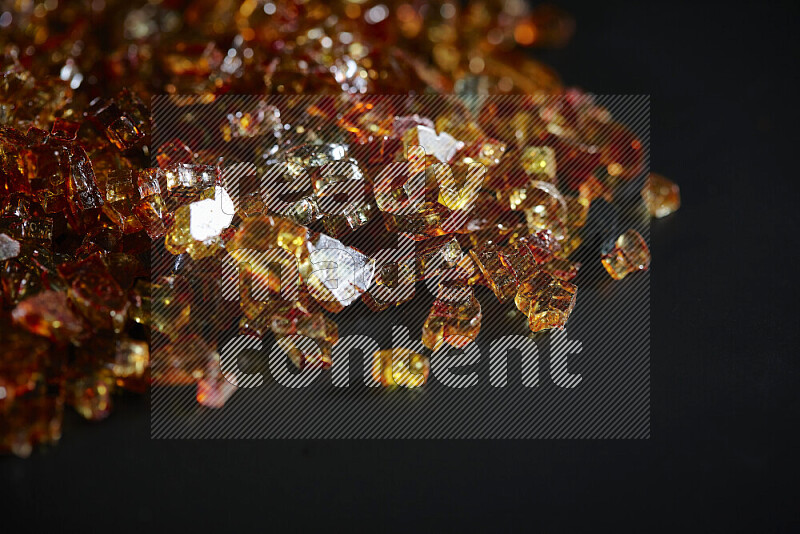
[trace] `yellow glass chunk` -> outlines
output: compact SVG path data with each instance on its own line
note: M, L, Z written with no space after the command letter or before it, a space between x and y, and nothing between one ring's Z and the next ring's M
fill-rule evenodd
M555 151L549 147L526 147L523 151L520 162L524 171L534 179L549 182L554 182L556 175L556 162Z
M413 388L425 385L430 369L429 359L425 356L404 348L396 348L376 351L373 355L372 366L372 377L374 381L378 382L385 387L394 387L399 386L409 388Z

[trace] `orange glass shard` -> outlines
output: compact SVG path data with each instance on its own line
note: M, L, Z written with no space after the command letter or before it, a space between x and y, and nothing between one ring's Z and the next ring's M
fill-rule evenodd
M104 203L103 196L97 185L92 164L85 150L80 146L76 144L69 147L69 169L65 189L70 223L76 230L81 231L96 223L100 215L101 210Z
M574 306L577 288L572 284L558 279L543 271L539 271L530 281L520 285L515 300L516 307L528 316L530 330L536 332L547 329L558 328L563 328Z
M46 213L55 213L60 212L67 208L66 187L66 182L70 173L69 146L62 142L49 138L47 132L32 127L27 133L29 149L26 155L27 162L26 166L30 183L31 190L43 207Z
M551 231L546 229L541 229L527 236L520 237L517 241L521 246L523 244L527 246L537 263L542 264L548 261L557 253L561 250L561 246Z

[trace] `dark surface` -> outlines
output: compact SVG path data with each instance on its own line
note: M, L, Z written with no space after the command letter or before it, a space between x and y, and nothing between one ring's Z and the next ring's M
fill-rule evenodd
M680 182L684 205L678 213L652 225L651 439L646 441L150 441L147 399L125 397L110 420L95 426L70 417L61 445L25 460L0 458L2 532L42 531L46 525L99 530L141 531L179 527L182 531L256 529L297 530L310 525L338 530L358 521L374 528L438 530L455 527L495 531L509 526L547 531L576 530L732 530L787 531L798 528L797 467L790 434L798 419L795 242L797 185L795 167L790 165L796 154L797 3L783 4L563 2L578 20L577 36L566 50L544 54L568 82L601 93L648 93L652 95L652 168Z

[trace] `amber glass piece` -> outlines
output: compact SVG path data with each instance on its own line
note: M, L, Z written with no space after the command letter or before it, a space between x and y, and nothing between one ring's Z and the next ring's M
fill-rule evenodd
M166 185L166 170L158 168L149 168L136 171L134 177L140 198L147 198L153 195L161 195L168 192Z
M107 366L116 379L121 379L142 378L149 366L149 347L147 343L143 341L139 341L123 337L115 341L114 355L113 359ZM123 385L125 382L118 382L118 385Z
M109 371L99 367L87 373L82 373L73 379L68 379L65 386L67 403L73 407L80 415L86 419L95 421L104 419L109 416L112 408L112 394L115 386L115 382Z
M567 207L567 217L566 221L567 226L574 228L580 228L585 225L588 217L590 204L587 200L579 197L566 197Z
M540 271L529 281L520 285L515 298L516 307L528 316L529 326L533 332L554 328L563 328L574 306L577 288L573 284L556 278L544 271Z
M63 390L59 389L53 393L43 386L39 386L36 390L21 396L4 409L0 421L0 452L10 452L22 458L30 456L36 444L54 444L60 439L62 427L64 399Z
M11 315L16 324L35 334L45 337L57 342L64 343L77 340L85 327L83 321L72 311L69 301L64 293L52 291L45 291L21 301L14 309Z
M189 322L192 302L192 295L188 282L178 276L167 276L158 279L148 287L138 284L136 290L140 291L141 299L136 307L136 321L148 324L157 331L173 339L180 335ZM145 295L149 296L149 306Z
M0 413L5 413L16 398L34 390L37 386L42 384L47 377L51 359L51 347L49 342L45 339L16 326L10 320L0 318L0 343L4 349L0 353Z
M98 252L102 253L113 252L119 252L122 248L123 233L119 227L110 222L104 220L87 231L80 246L76 251L74 255L78 258L82 258Z
M62 141L73 141L76 139L77 133L81 125L80 122L68 120L63 118L57 118L54 122L50 133L52 136Z
M654 173L650 173L641 192L642 197L651 216L658 218L664 217L678 210L680 206L680 190L678 185L661 175Z
M69 284L68 294L72 302L84 317L95 327L101 329L111 329L117 332L121 331L126 319L127 308L129 304L125 294L111 274L106 265L97 253L81 261L73 263L64 263L58 267L58 271Z
M490 243L480 248L470 250L470 254L483 275L484 279L500 301L505 302L512 298L516 292L517 286L516 278L511 270L503 264L500 257L499 250L495 245Z
M273 316L271 327L279 347L284 351L292 362L298 369L313 368L328 369L332 363L332 349L339 339L337 324L320 312L309 313L301 313L295 308L287 314L277 314Z
M474 296L472 289L464 282L459 282L440 288L439 296L434 302L422 329L422 341L423 345L433 351L438 350L445 342L454 347L462 348L476 339L480 331L482 315L481 306L479 302Z
M451 268L455 266L462 256L462 251L457 239L450 235L432 238L427 240L417 242L415 248L415 256L414 260L416 280L421 280L430 278L439 274L442 270Z
M222 374L220 366L220 358L217 353L209 359L204 375L198 380L197 385L196 399L199 404L206 407L215 409L222 408L229 398L234 394L238 387L232 383Z
M533 256L538 265L550 260L554 254L560 251L561 246L551 231L546 229L540 229L530 235L518 238L515 242L518 246L526 246Z
M147 125L143 111L144 105L131 93L126 91L119 95L117 99L112 100L97 98L90 103L86 113L88 118L98 127L119 150L126 151L138 146L145 139Z
M123 233L131 233L139 231L143 228L142 224L136 216L134 209L139 197L135 182L134 172L129 170L113 171L108 173L102 186L104 196L103 211L109 219L122 229Z
M532 304L537 300L539 296L549 285L553 283L554 279L550 274L544 271L539 271L528 281L519 285L515 298L515 305L519 310L528 315Z
M76 145L72 145L69 152L69 173L66 182L66 196L69 209L73 219L77 224L77 229L82 229L96 221L104 202L103 197L97 185L91 162L84 149Z
M649 266L651 258L649 248L643 237L636 230L629 230L618 237L611 251L603 255L601 260L603 265L611 276L617 280L621 279L630 273L642 270L646 270Z
M529 311L529 326L532 332L555 328L563 329L575 304L577 288L571 283L555 279L541 292L531 304Z
M170 229L166 236L165 243L167 250L174 255L188 253L192 259L200 259L214 255L222 246L222 234L229 225L233 219L234 208L232 200L225 189L218 186L214 186L202 191L192 203L182 205L174 212L172 224Z
M191 232L191 227L192 219L190 206L186 205L180 207L175 211L172 225L165 238L165 249L176 256L187 252L194 259L204 258L212 255L222 248L221 238L213 239L203 242L193 239Z
M574 279L581 265L562 258L552 258L541 266L542 269L560 280L569 281Z
M505 247L499 250L499 256L502 264L512 272L518 284L524 282L532 277L538 269L536 259L533 253L525 241L518 241L514 244Z
M161 145L156 154L156 159L159 167L164 168L181 163L192 163L193 152L184 142L179 139L174 139Z
M372 376L373 380L385 387L391 388L397 386L409 388L419 387L425 384L429 374L430 368L429 359L425 356L404 348L394 348L396 349L379 350L374 353L372 359Z
M70 149L68 145L49 138L46 132L33 128L26 133L29 139L30 148L27 154L27 169L32 191L47 213L54 213L59 212L67 208L67 201L66 184L71 173L70 164Z
M0 198L16 192L30 192L30 183L28 178L25 153L26 141L24 136L13 128L6 126L0 126Z
M154 239L163 237L166 232L166 226L164 220L167 210L160 194L152 194L138 202L132 210L141 225L150 237Z
M171 341L152 351L151 376L155 384L164 385L189 385L196 384L207 372L209 362L218 355L215 347L196 334L189 334L176 337Z

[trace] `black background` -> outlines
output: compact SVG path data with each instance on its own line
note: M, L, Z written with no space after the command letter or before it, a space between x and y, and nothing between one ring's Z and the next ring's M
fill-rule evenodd
M539 54L562 74L566 82L598 93L651 94L652 169L680 182L683 198L682 210L652 226L651 440L618 441L150 441L147 398L123 397L109 421L90 425L69 414L62 443L27 460L0 458L0 528L4 532L43 531L44 527L117 531L237 529L306 530L311 526L341 531L357 523L379 530L498 530L510 527L547 532L581 530L740 530L787 531L798 528L797 464L792 436L798 420L796 279L797 175L797 2L560 2L578 21L576 37L566 49Z

